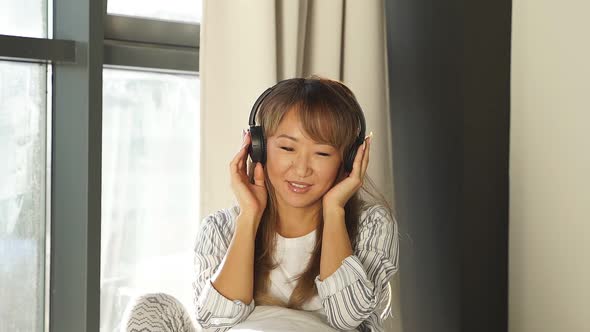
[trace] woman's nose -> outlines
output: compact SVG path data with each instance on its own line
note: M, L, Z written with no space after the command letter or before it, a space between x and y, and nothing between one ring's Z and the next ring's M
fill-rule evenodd
M297 155L292 161L292 167L294 168L296 175L302 178L310 175L312 171L312 169L309 164L309 161L307 157L302 155Z

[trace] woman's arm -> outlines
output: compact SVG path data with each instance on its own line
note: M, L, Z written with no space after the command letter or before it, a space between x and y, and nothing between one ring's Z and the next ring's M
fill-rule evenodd
M213 328L220 330L229 328L245 319L252 311L255 305L253 300L254 258L255 239L258 225L267 203L267 193L264 181L264 172L262 164L258 163L254 166L253 183L249 180L247 169L248 147L251 143L250 133L243 132L243 142L241 148L231 161L229 166L232 190L237 198L240 212L234 223L232 218L225 218L220 222L214 221L205 225L205 229L198 241L195 250L195 262L197 277L194 288L198 322L205 328Z
M375 326L381 324L375 311L376 307L387 294L387 286L388 282L398 269L398 244L397 225L384 208L375 207L368 210L365 219L360 221L357 245L353 254L348 256L339 262L340 264L336 271L324 278L320 275L316 279L316 285L330 325L338 329L354 329L367 319L368 324ZM333 244L337 247L343 245L340 243L332 243L328 242L322 244L322 260L324 260L324 248L328 248ZM331 249L333 256L328 258L335 259L334 252L337 250ZM329 241L335 241L337 237L331 237ZM334 262L327 262L326 266L334 264ZM329 240L324 234L323 241Z
M198 236L195 248L195 268L196 279L193 283L197 322L206 330L224 331L245 320L254 309L255 304L252 298L252 278L248 277L248 270L253 276L253 254L247 247L253 248L254 241L248 226L248 219L242 215L237 217L234 223L228 215L220 211L207 217Z
M240 214L237 218L236 223L236 229L233 236L226 254L219 268L211 280L214 288L225 297L232 300L238 300L244 303L251 303L253 299L254 267L254 251L256 234L258 222L255 217Z
M335 272L341 265L343 260L353 253L351 244L345 222L345 212L343 208L331 208L323 211L323 216L324 222L322 240L322 247L320 265L320 280L324 280Z

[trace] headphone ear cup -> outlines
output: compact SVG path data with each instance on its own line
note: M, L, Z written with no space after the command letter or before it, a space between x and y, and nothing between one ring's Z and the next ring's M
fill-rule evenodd
M251 126L250 129L251 143L248 151L253 163L259 162L264 165L266 161L266 150L264 136L263 131L261 126Z
M358 146L359 145L355 144L353 146L346 155L344 164L344 168L346 172L351 173L352 171L353 165L357 150Z
M355 142L347 154L345 158L344 167L346 172L351 173L353 168L354 160L356 156L358 149L364 142L364 138L359 137Z

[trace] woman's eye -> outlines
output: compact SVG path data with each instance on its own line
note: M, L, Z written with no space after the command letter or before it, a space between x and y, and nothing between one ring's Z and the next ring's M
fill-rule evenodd
M281 147L280 148L286 151L292 152L293 150L294 152L294 148L288 147L283 147L285 146ZM321 156L328 157L331 155L328 153L320 152L316 153Z

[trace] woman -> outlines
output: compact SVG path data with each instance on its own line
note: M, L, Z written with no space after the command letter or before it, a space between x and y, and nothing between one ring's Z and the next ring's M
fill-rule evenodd
M325 322L326 329L370 331L384 331L378 305L390 296L387 284L398 268L397 227L388 204L376 191L366 174L371 146L371 134L365 139L363 113L352 92L342 83L313 76L307 79L300 78L284 80L266 91L255 103L250 118L251 129L243 134L243 145L230 163L231 186L238 203L233 208L217 211L204 219L195 250L196 279L193 283L197 322L205 329L220 331L246 325L255 306L273 306L306 311ZM192 331L190 320L181 305L171 297L159 293L142 297L133 308L127 327L131 331L143 324L141 307L159 312L169 331ZM280 330L277 319L264 322L264 330ZM368 195L366 200L360 197L360 188ZM260 125L255 127L256 114ZM248 162L248 154L254 162Z

